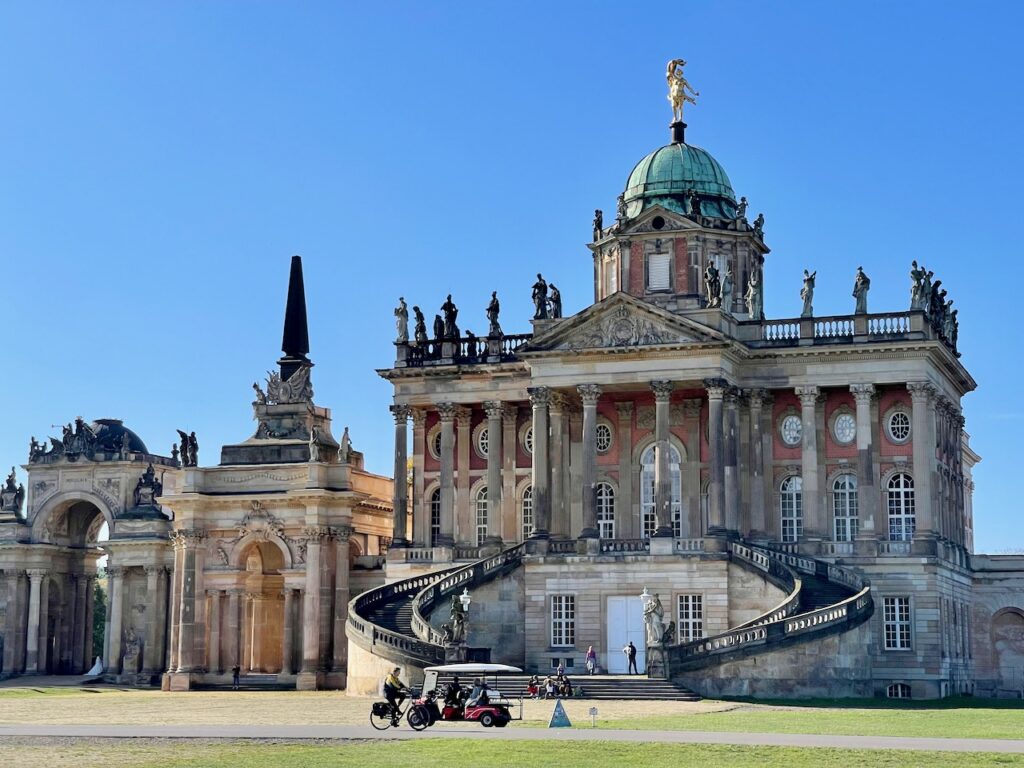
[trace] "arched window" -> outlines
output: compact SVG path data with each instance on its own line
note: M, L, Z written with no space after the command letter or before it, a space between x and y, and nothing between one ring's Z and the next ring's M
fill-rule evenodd
M857 483L856 477L851 474L843 474L835 479L832 489L834 520L834 539L838 542L854 541L858 532L858 506Z
M912 539L916 528L915 505L913 479L907 473L897 473L889 479L887 491L887 502L889 526L889 539L893 541L908 541Z
M655 444L651 444L641 455L641 509L643 538L650 538L654 533L657 527L655 508ZM678 450L670 443L670 454L669 458L671 482L671 503L673 532L676 537L681 536L681 459Z
M435 545L441 534L441 511L440 488L435 488L430 497L429 507L430 511L430 525L431 545Z
M522 493L521 506L522 534L522 538L524 541L530 537L534 530L533 503L533 492L532 485L525 487Z
M894 683L887 687L887 698L904 699L911 699L911 688L909 684L903 683Z
M597 519L600 538L609 539L615 538L615 493L613 487L607 483L598 483L596 490Z
M477 492L475 505L476 511L476 540L478 546L482 545L487 537L488 519L488 511L487 488L485 484Z
M790 476L783 479L780 490L781 530L782 542L796 542L802 535L802 478L798 476Z

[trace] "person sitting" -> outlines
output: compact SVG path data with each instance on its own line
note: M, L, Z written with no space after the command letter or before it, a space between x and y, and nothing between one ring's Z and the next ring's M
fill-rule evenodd
M447 685L444 692L444 705L457 708L461 708L464 695L464 690L460 683L457 674Z
M549 676L545 680L544 690L545 694L545 698L554 698L557 692L557 688L554 680Z
M405 692L409 688L399 679L400 667L395 667L391 673L386 678L384 682L384 696L392 708L392 712L398 714L400 706L407 696Z
M489 703L488 688L486 681L479 678L474 681L474 686L466 702L466 707L483 706Z
M568 677L563 676L560 681L559 688L559 695L563 697L571 697L573 689Z
M527 696L534 699L538 698L540 686L539 679L535 674L529 680L527 687Z

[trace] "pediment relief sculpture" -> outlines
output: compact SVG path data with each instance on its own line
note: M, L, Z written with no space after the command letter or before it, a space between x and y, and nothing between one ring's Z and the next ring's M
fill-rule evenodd
M621 306L608 313L597 317L587 322L572 332L554 348L574 350L605 348L646 346L700 341L695 338L626 306Z

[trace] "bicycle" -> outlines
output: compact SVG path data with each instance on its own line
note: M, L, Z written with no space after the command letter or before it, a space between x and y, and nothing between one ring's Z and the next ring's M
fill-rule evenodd
M386 701L377 701L372 704L370 716L371 725L378 730L386 730L392 727L398 727L402 719L413 707L408 706L404 709L399 705L392 706L390 702Z

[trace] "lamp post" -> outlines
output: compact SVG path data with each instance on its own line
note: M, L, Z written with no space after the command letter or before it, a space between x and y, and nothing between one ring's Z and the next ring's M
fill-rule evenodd
M468 592L468 588L464 588L463 593L458 597L461 603L464 611L468 612L472 599Z

